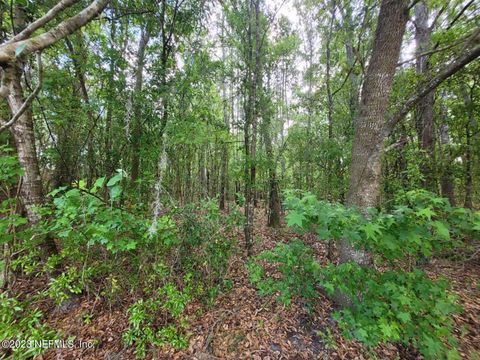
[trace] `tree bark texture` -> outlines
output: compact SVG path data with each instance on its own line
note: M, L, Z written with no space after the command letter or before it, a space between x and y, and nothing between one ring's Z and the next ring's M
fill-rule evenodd
M363 211L378 204L380 191L381 161L384 140L383 129L397 63L408 17L408 1L384 0L381 4L372 54L363 85L358 115L354 121L355 131L352 153L349 187L346 203ZM341 263L353 261L361 265L369 265L371 261L370 256L364 251L355 249L346 238L340 242L339 250ZM345 305L344 299L339 300Z

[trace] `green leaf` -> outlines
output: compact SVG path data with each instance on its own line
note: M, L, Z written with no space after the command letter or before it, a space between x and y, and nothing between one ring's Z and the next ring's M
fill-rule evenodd
M104 182L105 184L106 177L100 177L102 178L98 178L93 185L92 189L90 190L92 193L96 193L99 188L103 187Z
M115 199L117 199L120 195L122 191L122 190L120 186L114 186L110 188L110 196L112 200Z
M436 215L436 214L432 209L430 206L419 210L415 212L417 216L422 217L424 217L428 219L431 219L432 216Z
M64 187L60 187L56 189L55 189L46 195L48 196L55 197L58 193L63 191L67 189L67 186L62 186Z
M401 312L397 314L397 318L403 322L404 323L408 323L411 319L411 317L409 313L403 312Z
M367 237L367 239L377 240L377 235L381 234L381 230L382 228L380 225L370 222L368 223L367 223L363 226L363 230L365 233Z
M107 187L111 187L116 185L118 182L122 180L122 173L118 173L118 174L109 179L109 181L107 183Z
M459 353L456 349L452 349L447 352L447 360L460 360L461 358L460 354Z
M438 235L442 238L446 240L448 240L450 239L450 235L448 227L443 222L439 221L435 221L434 220L433 225L435 228Z
M306 219L303 213L301 213L295 210L291 211L289 213L286 217L287 225L291 227L295 225L302 227L303 221Z

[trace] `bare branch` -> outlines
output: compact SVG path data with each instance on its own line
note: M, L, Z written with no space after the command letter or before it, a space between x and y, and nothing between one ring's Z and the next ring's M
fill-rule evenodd
M0 129L0 133L12 126L29 107L40 91L43 83L43 67L41 58L41 54L39 51L37 54L38 82L35 88L18 110L8 122L1 124Z
M44 16L30 24L22 31L11 39L5 43L12 43L27 39L37 30L45 25L58 15L62 11L78 2L80 0L62 0L56 5L47 12Z

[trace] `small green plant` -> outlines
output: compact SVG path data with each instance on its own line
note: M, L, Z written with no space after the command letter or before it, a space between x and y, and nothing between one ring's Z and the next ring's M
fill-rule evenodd
M123 339L128 346L135 345L135 352L137 356L143 358L146 354L149 346L164 346L168 344L177 348L185 348L188 344L188 339L184 333L187 325L187 319L184 313L187 305L192 299L190 280L189 276L185 280L184 290L180 290L173 284L169 282L155 292L146 300L140 299L128 308L129 320L129 328L123 335ZM170 319L171 324L161 325L157 324L155 320L159 318Z
M91 324L93 316L93 314L87 312L82 314L82 319L83 323L88 325Z
M321 268L317 261L314 258L311 249L299 240L294 240L287 244L279 244L272 250L263 252L248 263L248 268L251 282L256 285L262 295L278 294L277 299L288 306L294 298L299 298L306 299L309 305L318 295L316 285L318 281L318 274ZM261 263L266 261L277 265L276 269L281 273L281 278L274 278L266 275L265 270Z
M43 315L41 311L37 309L29 309L28 304L23 304L15 298L8 297L6 293L0 293L0 339L5 340L33 341L38 340L53 340L57 338L56 332L41 321ZM17 359L29 359L42 353L45 349L38 347L31 347L23 346L21 347L14 347L0 355L0 359L12 358Z
M75 294L80 294L83 289L81 278L81 272L77 269L71 266L68 270L57 277L50 280L49 286L46 291L46 295L53 299L57 305L59 305L70 298Z
M353 303L351 308L338 311L334 315L338 321L345 335L356 338L372 348L382 342L400 342L406 345L412 345L421 351L424 356L429 359L437 359L447 355L449 359L458 357L455 338L451 335L453 328L452 314L461 310L455 302L456 298L448 290L448 283L444 280L432 280L427 277L424 272L418 269L411 272L399 271L390 271L380 272L374 269L365 268L353 263L346 263L335 267L331 265L323 270L320 282L332 296L334 289L340 289L344 294L348 294Z
M338 345L334 336L330 328L326 328L326 329L322 331L318 331L317 334L322 340L325 344L325 348L335 350L338 346Z

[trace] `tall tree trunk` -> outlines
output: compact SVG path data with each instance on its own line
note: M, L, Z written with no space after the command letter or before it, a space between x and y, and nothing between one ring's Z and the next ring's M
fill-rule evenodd
M268 190L267 226L276 228L280 226L280 216L281 208L279 190L279 186L277 178L277 158L274 153L272 138L272 127L273 113L272 104L269 104L268 109L265 105L263 108L264 110L262 113L262 123L265 146L268 164L268 182L267 186ZM267 82L268 96L272 96L270 81L270 71L267 76Z
M355 130L350 171L349 189L346 200L347 205L357 207L363 211L370 207L375 207L378 203L380 191L381 161L381 156L384 145L383 129L385 124L385 118L402 41L408 18L408 0L382 0L371 58L366 73L362 91L358 115L354 122ZM352 261L363 266L371 265L371 257L367 252L357 249L346 239L342 239L339 245L340 263ZM335 300L341 306L350 306L350 299L343 294L338 293Z
M476 121L474 113L471 93L464 84L464 86L462 86L462 90L464 101L465 108L468 115L468 119L465 127L466 143L465 159L464 163L465 179L465 190L464 207L469 208L473 208L473 176L472 172L473 150L473 137L472 135L476 126Z
M145 62L145 53L150 37L150 31L144 26L141 31L137 53L136 65L135 70L134 101L133 107L134 109L134 120L131 147L132 154L131 167L131 180L133 184L138 179L140 172L140 142L142 134L142 99L143 77L143 73Z
M246 220L244 228L245 242L248 256L252 254L253 236L253 228L255 204L256 156L258 103L257 94L261 77L260 72L261 61L260 54L261 47L260 40L260 0L250 0L250 7L249 46L250 46L247 64L249 74L247 83L248 89L248 95L245 112L245 126L244 130L245 142L245 159L246 163L245 170L245 214ZM252 34L253 29L255 33L253 38ZM254 16L254 21L251 20Z
M21 181L21 201L26 211L28 220L32 224L36 223L41 219L35 210L35 206L41 206L44 202L43 184L39 167L36 149L33 116L31 108L29 106L11 127L10 129L14 139L20 165L24 172ZM5 76L8 80L9 94L7 99L11 113L14 114L18 113L25 101L22 83L22 72L23 62L14 62L3 68ZM15 15L14 24L17 32L26 27L24 9L19 6L15 6ZM52 255L58 252L55 242L49 235L41 246L46 256Z
M353 22L352 15L352 9L351 4L347 2L345 9L344 21L345 25L345 30L347 35L345 40L345 47L347 63L350 68L352 68L348 76L350 85L349 94L349 107L351 118L354 119L357 113L359 104L358 98L359 90L359 77L356 72L353 68L356 62L355 60L355 56L353 40L355 35Z
M449 127L447 123L447 111L442 95L441 111L440 115L442 123L440 129L440 140L442 148L443 160L443 172L441 178L441 192L442 196L448 198L451 205L454 206L456 205L455 197L454 178L451 164L453 159L451 153L451 143L449 131Z
M110 40L111 44L109 58L108 85L107 84L108 91L107 106L105 120L105 136L104 143L105 149L104 168L105 174L109 179L113 174L115 169L113 157L113 148L112 129L114 105L114 100L115 88L114 79L116 64L116 60L114 51L116 32L116 26L115 21L111 21L110 28ZM129 99L129 103L131 106L131 99ZM126 125L130 127L130 124Z
M33 120L31 109L27 109L14 124L11 128L18 154L19 161L24 171L21 190L22 198L22 202L25 207L29 221L34 223L40 219L33 209L36 205L41 205L44 201L42 180L39 168L36 150ZM21 70L16 66L12 66L6 70L10 79L10 94L8 100L11 111L14 114L19 111L24 101L23 92L23 88L21 82Z
M335 20L336 2L337 1L333 0L330 5L331 6L330 13L330 22L327 34L326 43L326 79L327 101L327 113L329 146L333 146L333 96L331 86L331 43L333 35L333 29ZM334 191L332 182L334 158L328 153L327 166L327 198L331 201L333 201L333 195ZM330 261L333 259L334 245L333 239L329 239L327 249L327 257Z
M40 217L35 210L35 206L41 206L44 202L43 186L38 161L36 150L33 118L31 109L27 109L18 119L11 128L11 132L13 136L18 155L19 162L24 172L21 185L21 201L26 211L28 220L32 224L38 223ZM10 93L8 97L9 106L12 114L17 113L25 101L21 81L21 70L18 64L14 64L4 70L10 79L9 86ZM52 255L58 252L55 242L51 237L47 236L42 247L46 256Z
M416 125L420 148L423 153L423 160L421 166L421 170L423 177L423 187L434 192L437 190L434 165L435 163L435 138L433 110L434 104L434 91L431 91L419 101L417 108L416 121ZM416 52L417 56L430 50L430 41L431 29L429 26L429 11L426 1L422 0L415 7L415 30ZM429 55L424 56L419 56L417 60L416 67L417 74L421 77L426 77L429 71Z
M220 188L220 193L219 206L220 210L225 210L226 206L228 189L228 144L223 142L222 147L221 163ZM222 91L223 113L223 118L226 132L229 133L230 129L228 109L228 105L226 77L225 78L225 74L222 83ZM225 45L222 45L222 59L225 63L226 59ZM225 19L223 16L222 21L222 37L224 36L225 24ZM233 106L231 110L233 113Z

